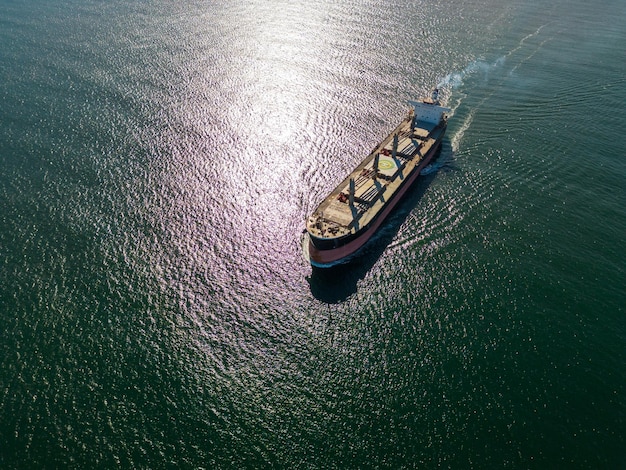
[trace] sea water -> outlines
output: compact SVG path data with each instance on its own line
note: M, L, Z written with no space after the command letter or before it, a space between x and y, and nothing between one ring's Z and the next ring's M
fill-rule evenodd
M257 1L237 2L90 0L0 1L0 467L5 468L163 468L624 468L626 420L626 183L626 59L626 4L622 1L471 1L315 2ZM408 100L427 95L436 85L453 111L436 172L423 177L355 261L330 270L313 269L302 259L300 237L307 215L405 115Z

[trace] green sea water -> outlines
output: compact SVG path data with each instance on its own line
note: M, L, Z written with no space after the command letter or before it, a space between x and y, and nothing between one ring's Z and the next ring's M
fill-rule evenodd
M626 4L622 1L472 1L314 2L86 1L0 1L0 468L626 468L626 110ZM436 172L421 178L375 237L352 263L329 270L312 269L301 256L300 237L307 215L405 115L408 100L425 95L436 85L453 111Z

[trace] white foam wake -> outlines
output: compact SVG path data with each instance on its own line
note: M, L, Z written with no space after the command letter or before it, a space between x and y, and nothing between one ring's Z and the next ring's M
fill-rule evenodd
M488 63L481 60L477 60L470 63L460 72L454 72L447 75L438 83L437 88L450 88L454 90L459 88L463 84L466 77L477 73L482 72L485 77L487 77L491 71L499 67L504 63L506 56L502 56L492 63Z
M467 78L481 73L485 83L489 80L491 73L503 67L509 57L524 47L525 43L530 39L539 35L542 29L551 23L546 23L533 32L522 38L513 48L503 55L492 62L487 62L480 59L472 61L461 71L449 73L440 80L437 87L450 97L454 96L454 100L448 105L451 109L450 117L453 116L467 95L463 91L462 85ZM494 91L491 91L472 109L464 120L461 126L451 140L453 151L457 151L465 133L472 123L476 111L486 100L490 98ZM528 60L552 38L548 38L543 41L527 56L521 59L512 67L507 76L509 76L522 64Z

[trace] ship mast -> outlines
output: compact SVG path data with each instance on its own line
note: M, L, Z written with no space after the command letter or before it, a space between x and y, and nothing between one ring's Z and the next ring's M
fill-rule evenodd
M374 157L373 168L373 172L372 177L376 182L378 174L378 169L380 153L378 152L376 152Z

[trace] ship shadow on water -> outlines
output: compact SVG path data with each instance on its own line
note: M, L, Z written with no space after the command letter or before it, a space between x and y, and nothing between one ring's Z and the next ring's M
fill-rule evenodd
M345 263L327 268L312 267L312 273L307 279L313 296L324 303L333 304L340 303L357 292L358 282L364 278L396 236L408 216L417 206L431 184L441 171L453 171L454 154L450 143L447 139L442 142L442 148L433 161L439 165L439 170L431 174L419 177L413 185L383 223L375 235L356 253Z

